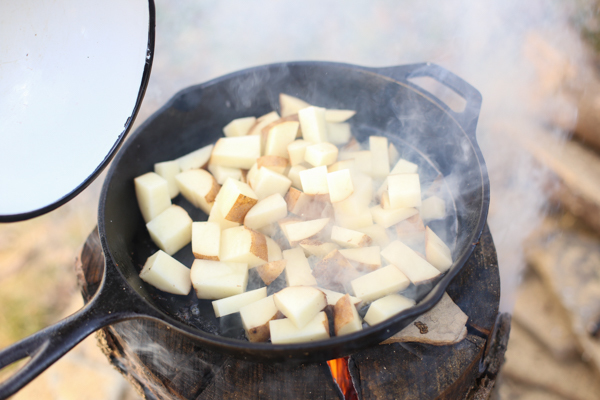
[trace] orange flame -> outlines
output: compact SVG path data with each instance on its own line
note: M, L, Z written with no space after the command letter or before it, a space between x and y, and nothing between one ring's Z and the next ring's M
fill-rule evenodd
M355 388L352 381L348 367L348 357L345 357L327 361L333 377L343 394L345 400L358 400L358 396Z

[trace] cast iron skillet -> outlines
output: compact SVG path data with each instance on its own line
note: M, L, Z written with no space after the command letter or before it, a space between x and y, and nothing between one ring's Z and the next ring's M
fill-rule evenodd
M419 64L385 68L368 68L344 64L317 62L298 62L262 66L241 71L181 91L142 125L128 140L115 158L104 184L99 207L99 231L106 260L104 277L100 288L88 305L70 317L11 346L0 353L0 369L27 356L32 359L0 386L0 399L13 394L91 333L109 324L128 319L141 318L158 320L209 348L249 360L280 362L288 360L295 362L321 361L341 357L380 342L404 327L439 301L448 284L466 262L479 238L486 220L489 204L489 182L486 167L474 135L481 104L481 94L460 78L437 65ZM318 342L284 345L253 343L222 335L209 306L199 305L193 318L185 311L198 302L193 293L186 297L169 295L155 290L140 280L138 274L146 257L157 250L149 238L136 202L133 183L135 177L152 170L154 163L173 159L215 141L222 135L222 127L235 118L261 115L278 108L278 96L281 92L297 96L312 104L327 107L359 110L352 121L354 132L360 141L366 140L369 134L385 134L400 148L406 147L406 140L444 175L454 202L458 230L453 254L454 264L416 306L380 324L349 335ZM466 100L466 109L460 113L453 112L437 98L410 83L408 78L429 76L452 89ZM180 201L190 212L193 220L204 220L206 215ZM175 256L191 265L183 249Z

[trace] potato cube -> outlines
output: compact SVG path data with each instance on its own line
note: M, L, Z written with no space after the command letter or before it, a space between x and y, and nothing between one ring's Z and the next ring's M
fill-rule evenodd
M191 242L191 229L192 221L187 212L181 207L176 205L172 205L152 220L146 224L150 236L156 245L168 255L172 255Z
M422 203L420 212L423 219L427 221L438 219L446 218L446 209L444 200L436 196L432 196L422 201Z
M231 221L239 223L243 223L245 217L247 213L258 201L258 197L248 184L228 178L223 185L219 194L219 204L220 210L225 219Z
M334 208L339 212L350 215L360 214L366 211L373 197L373 179L365 174L358 173L352 175L353 189L353 193L346 199L335 203Z
M213 206L216 197L221 187L210 173L203 169L191 169L178 174L175 178L179 189L181 193L191 204L205 212L207 214L209 214Z
M326 296L328 305L335 306L338 300L345 296L345 294L343 293L337 292L327 289L319 287L317 288L322 291ZM349 296L350 300L353 305L356 305L362 302L362 299L353 296Z
M292 142L287 146L288 156L290 161L290 165L294 166L304 162L305 158L306 149L310 146L314 144L314 143L300 139Z
M344 228L337 226L333 226L331 233L331 241L338 244L342 247L347 248L356 248L370 246L372 239L367 235L361 232Z
M212 304L215 314L217 318L238 312L239 312L241 308L267 297L267 287L263 287L258 289L213 301Z
M167 181L169 193L171 199L175 198L179 193L179 189L175 180L175 176L181 172L178 161L172 160L174 161L167 161L154 164L154 172L163 177Z
M168 183L164 178L153 172L149 172L134 179L135 191L139 207L145 222L149 222L168 208L171 204L171 198L169 194Z
M376 206L372 207L371 206L370 211L374 221L378 224L385 228L388 228L400 222L417 214L418 210L415 208L404 208L388 209L384 209L379 205Z
M190 269L161 250L159 250L148 258L142 270L139 275L142 280L155 287L165 292L181 295L186 295L190 292L191 286Z
M268 249L265 235L243 226L222 230L221 235L221 245L219 259L222 261L246 263L250 269L268 262Z
M199 299L216 300L244 293L246 289L248 280L248 265L244 263L225 262L197 259L192 263L191 274L191 280L194 288Z
M261 155L261 136L250 135L246 136L222 138L217 141L214 147L210 161L211 164L234 168L249 169Z
M290 169L287 175L288 177L291 181L292 182L292 186L297 189L302 189L302 185L300 177L300 172L308 169L305 166L301 165L295 165L290 168Z
M270 262L256 267L256 269L260 277L265 284L266 285L270 285L274 280L278 278L285 268L288 260L279 260Z
M316 279L319 286L339 291L345 291L347 284L352 280L356 278L360 275L356 269L350 263L337 249L335 249L324 257L323 259L316 264L312 272L313 275Z
M389 294L403 290L409 286L410 282L406 275L393 265L389 265L379 269L353 280L351 284L355 296L360 297L363 301L368 302L378 299Z
M267 168L260 168L253 185L253 188L259 200L261 200L276 193L284 196L290 188L292 183L290 179L283 175L275 172Z
M337 301L334 307L334 328L336 336L341 336L362 330L362 322L354 304L352 302L349 295L347 294Z
M399 208L416 207L421 207L421 194L419 176L418 174L399 174L397 175L390 175L387 179L390 204L393 209Z
M282 315L277 308L273 300L273 296L269 296L247 305L240 309L240 313L242 321L247 337L250 342L265 342L270 339L269 321L277 319L279 315Z
M223 132L226 137L232 137L243 136L247 135L251 128L256 122L256 118L252 116L250 117L238 118L233 120L223 128Z
M302 328L297 328L293 322L286 318L285 319L271 320L269 323L271 338L271 342L274 344L280 344L299 343L315 341L327 339L330 337L329 330L329 324L327 316L325 312L321 312Z
M388 145L388 141L386 137L378 136L369 136L369 142L370 150L372 154L372 176L380 179L384 178L390 173L390 169Z
M267 236L265 236L265 238L267 246L268 260L269 262L281 260L282 258L282 252L280 247L271 237Z
M344 160L355 159L355 167L357 171L361 172L370 176L372 175L372 158L373 160L372 152L367 150L362 150L358 151L341 151L338 156L338 160Z
M375 301L370 305L364 319L368 324L372 326L381 322L382 322L404 310L412 307L415 305L415 301L413 300L398 294L391 294Z
M319 257L323 257L335 250L339 248L336 244L329 242L324 242L320 240L316 239L306 239L299 242L300 247L304 249L306 255L313 255Z
M327 304L326 297L324 293L316 288L308 286L291 286L283 289L273 295L274 301L277 308L289 319L294 323L297 328L302 328L316 316L320 312L324 309Z
M208 219L209 222L215 222L219 224L222 230L238 226L240 225L239 223L227 220L224 217L220 210L219 203L219 197L218 195L211 210Z
M306 108L305 108L298 111L298 115L304 141L305 140L315 143L328 142L326 121L325 120L325 108L311 106Z
M271 155L266 155L268 156L263 156L258 159L256 164L258 169L267 168L279 174L284 174L288 166L288 162L287 158Z
M311 238L316 235L320 233L326 227L329 222L330 218L322 218L320 219L313 220L291 223L286 225L286 229L287 237L289 241L292 246L296 246L299 242L305 239Z
M317 284L315 277L312 274L311 268L301 248L296 248L287 250L282 251L283 257L287 261L285 269L286 279L288 286L313 286Z
M391 241L388 234L386 230L383 226L379 225L373 225L365 227L355 229L366 234L372 238L372 243L377 246L384 247L388 245Z
M299 122L295 121L286 121L273 126L268 132L265 148L265 155L271 155L289 159L288 146L295 141L299 128Z
M219 259L220 244L221 228L219 224L215 222L205 222L192 222L192 251L195 257L201 259L214 260L218 261Z
M261 136L263 128L276 121L280 119L279 114L275 111L266 114L258 118L247 134L248 135L256 135Z
M425 240L425 249L427 261L441 272L446 272L453 264L451 252L448 246L428 227L426 227Z
M427 281L436 277L440 274L440 271L433 266L409 247L400 241L397 240L392 242L381 252L381 256L400 270L416 285L422 282Z
M335 145L341 145L346 144L350 140L352 136L350 124L346 123L335 123L327 122L326 125L327 129L328 141Z
M187 170L201 168L207 164L211 156L212 150L213 152L214 145L210 144L176 159L182 172Z
M340 252L345 258L357 264L361 269L374 270L381 266L381 261L380 246L372 246L370 247L364 247L352 249L341 249Z
M354 172L355 170L355 160L353 159L347 159L349 160L344 160L338 161L328 167L328 173L336 172L342 170L350 170L350 172Z
M352 117L357 113L353 110L337 109L326 109L325 114L325 118L327 122L334 123L344 122Z
M410 162L404 159L400 159L395 165L391 172L390 171L390 175L405 174L416 174L418 170L418 165Z
M396 147L393 143L389 143L388 151L389 161L390 161L390 165L395 165L398 161L400 159L400 155Z
M287 209L289 212L306 219L316 219L321 216L325 205L314 195L308 195L294 188L290 188L285 197L285 200L287 204Z
M244 220L244 224L248 227L255 230L271 224L287 216L288 211L287 208L287 203L279 193L274 194L269 196L260 201L253 207L247 213Z
M297 114L299 110L312 106L310 104L296 97L292 96L282 93L280 93L279 97L280 109L282 117L286 117L295 114Z
M337 161L338 149L335 145L327 142L323 142L310 145L306 148L304 160L313 166L316 167L325 165L326 166L333 164Z
M340 213L336 208L335 213L335 219L337 224L342 227L355 230L361 228L373 225L373 219L370 211L367 209L356 214L348 214L341 212Z
M224 183L227 178L231 178L238 181L242 181L242 169L238 168L225 167L220 165L210 164L208 166L208 170L214 177L217 182L221 185Z
M346 169L342 170L328 173L327 176L328 189L330 197L330 202L335 203L340 202L350 197L354 191L353 183L351 177L350 170Z
M302 185L302 189L304 193L313 195L320 194L328 194L329 192L328 184L327 179L327 166L320 166L318 167L312 168L299 172L300 178Z

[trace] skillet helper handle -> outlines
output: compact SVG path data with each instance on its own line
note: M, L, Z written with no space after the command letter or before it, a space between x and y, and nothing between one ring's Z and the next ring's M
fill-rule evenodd
M461 112L457 112L452 110L442 101L427 91L428 95L434 97L435 101L459 123L467 134L474 138L482 103L482 97L480 92L457 75L438 65L430 63L415 64L393 67L375 68L375 72L399 81L406 82L412 78L427 77L434 79L443 85L451 89L466 101L465 109ZM423 92L425 90L419 87L419 91Z
M99 299L103 296L95 296L91 302L79 311L54 325L46 328L0 351L0 370L17 361L30 357L29 361L7 379L0 383L0 399L5 399L17 392L89 335L95 331L109 324L129 318L129 314L125 312L106 310L102 304L110 299Z

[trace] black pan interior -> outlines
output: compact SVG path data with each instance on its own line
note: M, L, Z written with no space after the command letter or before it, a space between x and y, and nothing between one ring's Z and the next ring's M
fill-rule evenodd
M222 128L234 118L257 116L279 109L278 96L282 92L299 97L312 104L330 108L354 109L358 111L352 120L353 132L361 142L371 134L386 134L408 158L417 155L428 159L432 166L431 177L439 171L444 175L454 202L457 223L453 259L457 260L470 250L479 237L483 208L488 206L483 183L487 181L473 133L467 134L449 114L410 85L402 84L363 68L341 64L323 63L290 63L265 66L239 72L181 91L142 125L127 141L113 162L106 181L100 205L100 231L104 236L105 250L124 278L151 305L171 317L201 331L243 340L243 332L236 315L219 322L214 316L210 302L197 300L193 292L186 297L170 295L149 287L137 277L146 259L157 250L148 235L135 198L133 178L152 170L154 163L171 160L215 141L222 136ZM174 202L185 207L194 221L206 220L207 216L179 196ZM175 256L186 265L191 266L193 256L188 245ZM452 269L463 267L456 262Z

